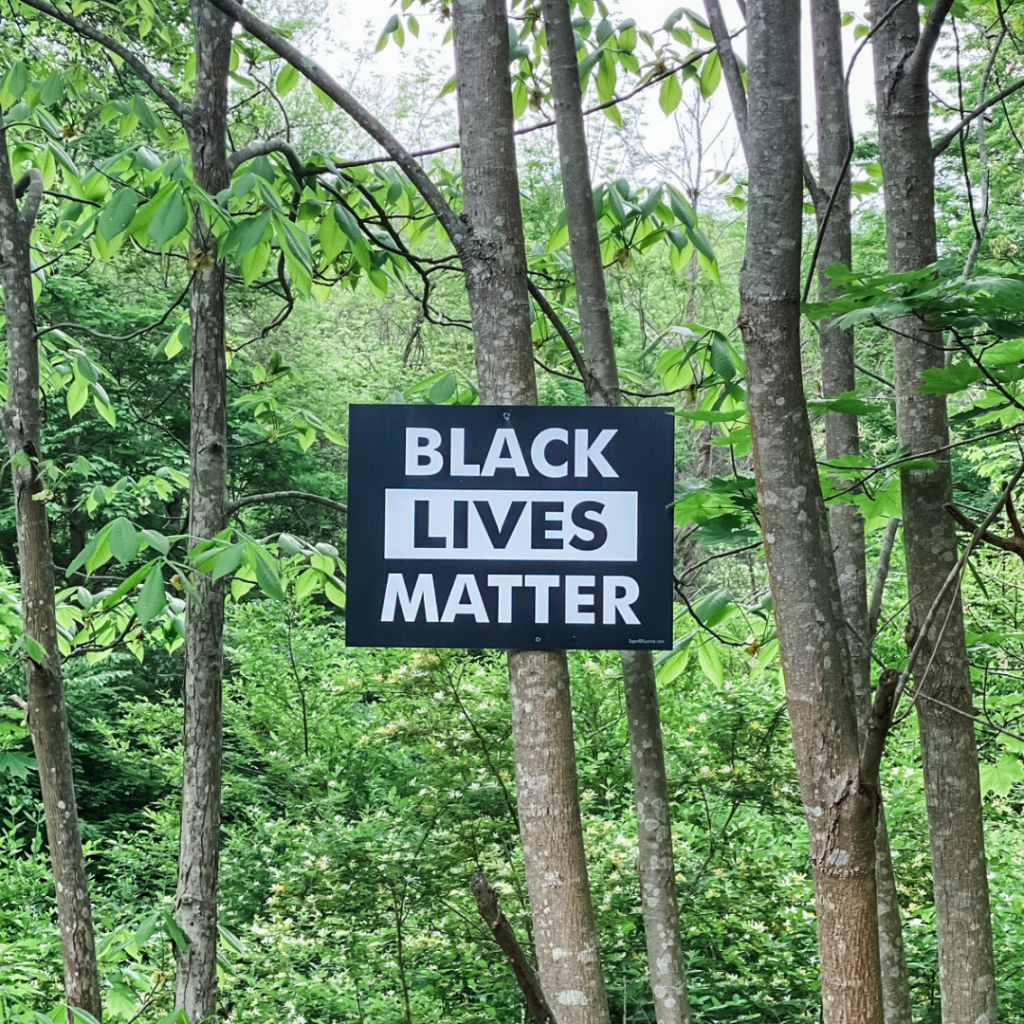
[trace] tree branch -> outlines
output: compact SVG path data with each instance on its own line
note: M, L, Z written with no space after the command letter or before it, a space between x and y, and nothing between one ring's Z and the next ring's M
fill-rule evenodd
M891 727L894 707L894 699L900 677L898 670L887 668L881 674L877 683L873 702L870 711L861 756L861 772L864 777L873 781L877 779L886 738Z
M953 588L959 581L961 573L967 561L975 548L1010 497L1016 485L1024 474L1024 462L1022 462L1012 477L1005 485L999 498L981 524L977 526L971 538L960 557L947 576L935 597L924 620L921 624L908 657L907 663L899 678L896 700L905 688L918 658L928 638L929 631L940 608ZM922 680L918 685L917 690L922 691Z
M1024 78L1021 78L1002 90L967 114L951 129L943 135L932 146L932 156L936 157L945 151L948 147L967 126L993 106L1001 102L1024 86Z
M718 51L723 74L725 78L741 144L745 155L747 148L747 99L740 71L731 44L731 37L720 5L719 0L704 0L704 6Z
M908 62L908 76L912 81L925 82L934 49L938 41L943 24L956 0L938 0L931 8L922 29L916 47Z
M868 615L868 638L873 639L877 631L878 621L880 617L884 589L896 536L901 520L895 517L890 519L881 546L872 591Z
M261 140L257 140L229 155L228 160L228 170L231 176L245 162L256 157L275 153L279 153L285 156L293 172L300 182L306 176L306 172L295 150L287 141L275 138Z
M461 254L465 251L469 238L469 229L451 208L438 188L426 172L390 131L318 64L304 54L236 0L209 0L207 1L235 20L326 94L389 154L419 191L448 234L456 250Z
M23 0L25 5L61 22L71 28L80 35L93 40L121 58L168 108L183 126L191 114L191 107L181 102L170 88L163 84L139 56L104 32L80 18L43 0Z
M528 288L531 296L548 319L562 340L570 354L576 367L582 378L586 392L590 392L594 382L583 357L570 331L555 311L541 289L532 279L528 278Z
M473 877L470 887L478 908L480 915L490 930L495 940L508 959L518 984L525 998L531 1015L536 1024L556 1024L556 1020L544 996L538 976L526 956L498 903L497 894L483 871L478 871Z
M25 200L20 212L20 217L25 230L31 232L38 213L44 190L44 183L42 174L38 169L34 168L27 172L28 182L25 191Z
M291 499L299 499L313 502L342 513L347 513L348 509L347 505L315 493L296 490L281 490L283 491L270 492L245 496L231 501L227 504L226 511L228 516L233 515L242 508L257 504L271 504Z

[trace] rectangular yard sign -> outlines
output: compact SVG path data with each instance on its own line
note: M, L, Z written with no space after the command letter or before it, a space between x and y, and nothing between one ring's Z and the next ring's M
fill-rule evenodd
M673 420L670 411L565 407L482 407L389 405L350 407L346 637L349 646L477 647L535 649L669 649L672 644L672 562Z

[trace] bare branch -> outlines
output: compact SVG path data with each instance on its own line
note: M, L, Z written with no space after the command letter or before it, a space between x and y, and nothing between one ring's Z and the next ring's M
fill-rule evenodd
M900 519L894 517L890 519L881 545L871 597L868 616L868 628L869 638L873 638L876 634L878 622L880 615L885 584L889 569L891 556L897 532L901 523Z
M908 62L907 73L910 80L922 83L926 82L932 55L939 38L943 24L953 5L955 0L937 0L929 11L914 51Z
M936 157L946 150L949 146L968 125L992 107L1024 87L1024 78L1020 78L967 114L952 128L942 136L933 144L932 155Z
M526 956L498 903L497 894L483 871L478 871L473 877L470 888L476 902L480 915L490 930L495 940L506 956L536 1024L556 1024L556 1020L544 996L538 976Z
M747 99L742 77L731 44L731 37L720 5L719 0L704 0L704 6L718 51L723 74L725 79L742 148L746 155L747 141Z
M348 511L347 505L324 496L315 493L296 490L284 490L244 496L228 503L226 510L229 516L234 514L242 508L257 504L272 504L292 499L299 499L319 504L344 514Z
M894 699L900 677L896 669L887 668L881 673L876 686L875 694L868 720L861 758L861 774L868 779L877 780L886 738L891 727L894 705Z
M528 287L531 296L544 313L567 348L582 378L586 391L590 392L594 383L581 353L571 333L553 308L541 289L533 280L528 278Z
M955 586L959 585L960 576L970 556L988 528L996 518L1024 473L1023 461L1012 477L1005 485L1000 496L982 523L978 525L960 557L946 578L936 595L926 616L919 629L908 657L906 666L900 676L896 700L905 688L918 658L927 640L930 629L942 605ZM921 693L922 689L920 682L916 690Z
M228 160L228 170L231 175L245 162L256 157L275 153L279 153L285 156L294 175L300 180L307 174L294 148L286 141L277 137L263 140L257 140L229 155Z
M38 169L34 168L27 172L28 182L25 192L25 200L20 212L21 221L26 231L30 233L37 217L44 190L44 183L42 174Z

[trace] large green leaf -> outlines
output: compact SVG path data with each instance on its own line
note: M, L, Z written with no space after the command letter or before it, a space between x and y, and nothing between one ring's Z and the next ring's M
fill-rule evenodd
M149 237L152 243L161 248L180 233L186 227L188 220L188 208L182 193L176 189L170 193L151 221L148 230Z
M104 239L110 241L126 229L134 218L138 202L138 196L134 189L127 187L123 187L118 189L104 207L97 221L97 230Z

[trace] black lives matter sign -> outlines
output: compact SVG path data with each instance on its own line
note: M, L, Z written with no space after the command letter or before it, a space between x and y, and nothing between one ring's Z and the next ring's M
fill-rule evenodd
M669 649L672 641L671 585L673 420L669 411L530 407L352 406L350 410L347 644L352 646L483 647L534 649Z

